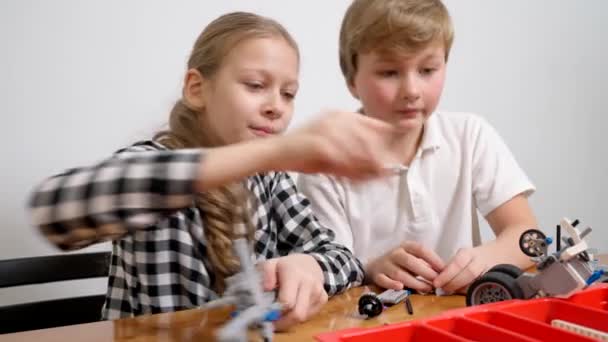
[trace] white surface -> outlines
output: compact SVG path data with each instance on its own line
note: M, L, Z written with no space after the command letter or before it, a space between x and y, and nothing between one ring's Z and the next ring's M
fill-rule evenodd
M210 20L228 11L247 10L270 16L285 24L300 44L302 52L301 89L296 104L297 113L292 127L303 123L324 107L356 109L356 102L348 95L340 75L337 56L337 38L341 17L349 2L345 0L293 2L275 0L241 1L181 1L5 0L0 2L0 111L3 121L1 141L3 190L0 200L0 259L57 253L30 226L24 209L29 190L40 179L65 168L90 163L137 139L148 137L165 122L170 107L179 94L186 59L195 38ZM499 131L539 190L531 200L543 227L550 235L562 216L577 218L594 227L589 243L603 252L608 252L608 231L602 228L608 217L605 202L607 165L603 130L607 128L605 86L608 75L605 63L608 58L608 23L604 20L608 2L600 0L576 1L557 0L521 1L448 0L447 4L455 21L456 37L448 69L448 80L440 108L452 111L473 111L485 116ZM103 291L106 284L102 281L53 285L42 290L20 288L0 291L0 305L43 298ZM108 249L107 243L86 250ZM491 236L486 227L483 237Z

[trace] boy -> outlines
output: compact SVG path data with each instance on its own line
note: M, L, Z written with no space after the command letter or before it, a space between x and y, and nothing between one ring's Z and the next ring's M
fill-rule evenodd
M472 114L435 112L444 85L446 66L453 38L453 27L447 10L439 0L355 0L344 15L340 35L340 65L349 90L362 104L361 113L392 123L401 133L393 137L394 146L402 151L401 171L388 178L361 183L324 176L303 175L299 177L299 188L311 201L317 217L327 226L335 230L337 241L348 247L365 265L366 278L385 288L399 289L407 287L423 292L438 288L449 293L462 290L480 275L496 264L509 263L523 268L530 265L528 258L519 250L518 241L521 232L538 225L526 198L536 190L500 137L486 121ZM482 213L496 234L496 239L481 245L477 227L476 209Z

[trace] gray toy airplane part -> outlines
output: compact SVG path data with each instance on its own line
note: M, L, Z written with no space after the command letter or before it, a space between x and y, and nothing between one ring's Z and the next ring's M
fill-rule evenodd
M278 320L282 308L280 303L275 301L275 292L263 292L262 287L262 279L252 261L252 253L245 239L240 238L233 242L234 251L240 261L241 271L226 279L226 290L221 298L204 304L201 308L207 309L231 305L236 306L236 310L233 314L233 318L217 331L216 339L221 342L248 342L247 334L250 327L258 329L264 341L272 341L273 335L273 321Z

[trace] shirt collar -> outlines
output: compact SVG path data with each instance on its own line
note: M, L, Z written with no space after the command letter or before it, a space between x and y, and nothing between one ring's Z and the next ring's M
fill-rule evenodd
M437 121L436 114L432 113L428 118L424 125L422 140L420 145L420 149L422 152L429 151L434 151L440 148L441 144L441 138L439 134L437 125Z
M419 149L421 152L430 151L435 151L440 148L441 144L441 138L437 130L437 122L436 114L432 113L425 122L423 132L422 140ZM357 111L357 112L365 115L364 111L361 106Z

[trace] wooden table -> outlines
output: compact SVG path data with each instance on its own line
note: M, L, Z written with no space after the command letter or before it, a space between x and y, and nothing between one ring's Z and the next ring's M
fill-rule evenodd
M45 342L84 341L118 341L122 342L151 341L207 341L212 339L214 329L222 325L229 317L229 309L205 310L192 309L177 312L137 317L112 321L107 321L11 334L0 335L0 342L27 341ZM413 295L411 299L414 310L413 316L408 314L403 304L389 308L376 318L366 320L357 315L357 304L360 294L374 289L365 286L352 289L331 299L320 313L307 322L294 327L289 332L275 334L275 341L310 341L319 333L356 327L371 327L385 324L430 317L451 309L461 308L465 306L465 296L455 296ZM608 255L604 255L599 258L603 264L608 263Z

